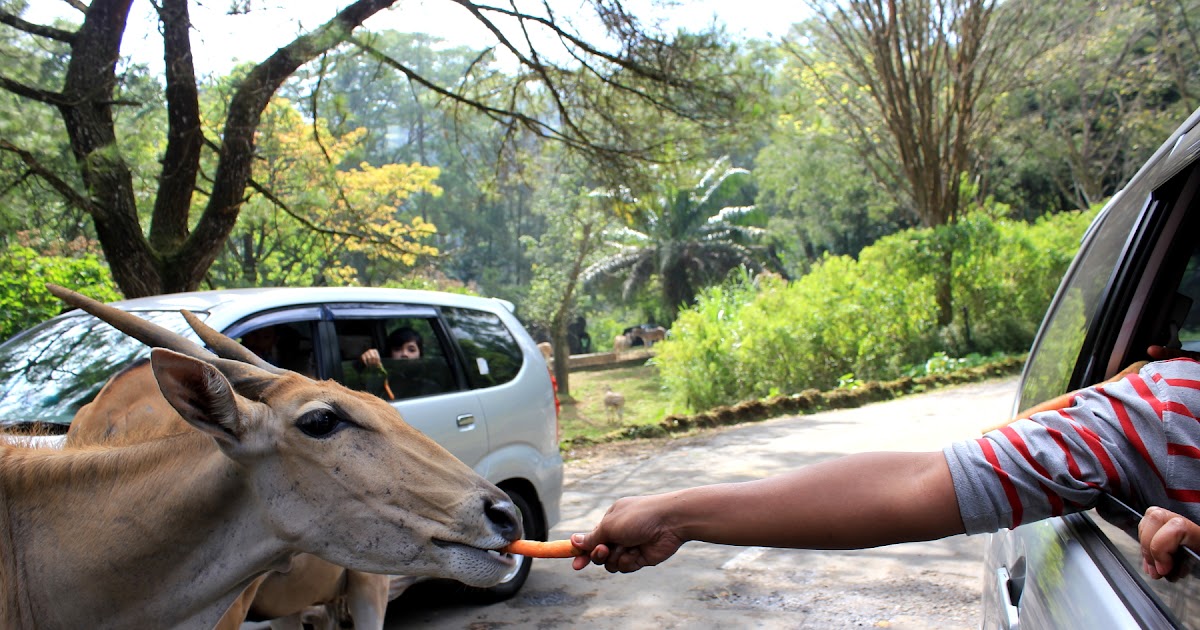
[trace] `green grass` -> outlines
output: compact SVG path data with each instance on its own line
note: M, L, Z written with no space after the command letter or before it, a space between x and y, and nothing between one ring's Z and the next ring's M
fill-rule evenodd
M682 410L671 407L662 389L657 367L650 365L641 365L598 370L576 371L570 372L569 381L571 395L569 400L562 400L561 426L563 441L581 437L594 439L625 426L646 425L656 424L667 415ZM625 396L624 420L609 421L606 417L603 399L607 386Z

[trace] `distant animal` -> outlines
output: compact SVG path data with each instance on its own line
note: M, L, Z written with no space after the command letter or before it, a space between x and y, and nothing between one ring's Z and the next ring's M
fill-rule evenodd
M547 342L541 342L537 344L537 346L543 356L547 360L553 359L553 347L551 343Z
M622 334L615 336L613 344L613 352L617 354L630 350L632 346L632 341L629 336Z
M649 328L643 328L635 329L634 333L641 339L646 346L650 347L656 342L664 340L667 332L665 328L661 326L657 326Z
M623 422L623 411L625 403L625 399L623 395L614 391L608 386L604 398L604 403L606 415L606 420L610 422L616 419Z

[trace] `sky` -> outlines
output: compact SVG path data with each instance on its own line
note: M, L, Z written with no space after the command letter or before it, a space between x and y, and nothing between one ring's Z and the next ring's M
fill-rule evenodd
M350 0L249 0L252 11L244 15L225 15L232 0L199 0L192 3L191 16L195 29L193 40L197 71L202 74L215 73L224 74L238 61L260 61L301 32L307 32L326 21ZM664 7L651 0L624 0L625 7L644 21L662 20L666 28L698 30L716 21L725 25L731 34L753 38L773 39L783 35L791 24L806 17L805 3L789 0L681 0L672 7ZM392 9L381 12L366 22L365 27L375 30L392 29L405 32L422 32L441 37L451 44L478 46L493 43L492 36L460 6L448 0L402 0ZM161 67L161 46L153 13L148 0L135 0L122 52L158 71ZM33 0L23 17L37 23L49 23L56 15L78 20L80 15L61 0ZM591 14L581 10L583 0L552 0L553 9L561 16L579 15L579 28L583 34L599 32L599 26L585 21ZM491 4L507 6L506 0L494 0Z

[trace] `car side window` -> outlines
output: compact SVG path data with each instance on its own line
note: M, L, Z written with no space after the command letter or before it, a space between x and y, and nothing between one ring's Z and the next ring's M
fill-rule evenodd
M316 377L316 361L314 351L314 321L294 321L293 322L271 323L250 328L240 333L238 341L257 355L273 365L311 377Z
M1124 243L1143 207L1140 203L1122 203L1114 206L1106 213L1099 216L1089 231L1091 238L1085 242L1082 254L1071 268L1057 300L1050 307L1028 364L1020 395L1022 408L1049 399L1067 391L1087 334L1098 312L1095 308L1109 283L1125 249Z
M518 344L499 316L487 312L463 308L443 308L443 315L449 324L452 333L466 356L466 372L472 388L492 387L511 381L517 376L524 362L524 356Z
M350 388L371 393L390 401L440 394L457 389L449 353L443 343L435 318L410 316L398 317L381 316L335 319L334 324L341 367L334 375L334 379Z
M1172 310L1174 319L1172 323L1173 331L1184 350L1200 351L1200 241L1198 241L1190 257L1181 282L1176 292L1176 299Z

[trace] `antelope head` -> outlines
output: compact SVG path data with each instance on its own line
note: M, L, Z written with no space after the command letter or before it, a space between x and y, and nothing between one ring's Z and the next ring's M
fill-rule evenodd
M252 505L235 507L256 512L290 551L311 553L339 565L371 573L421 575L450 578L475 586L493 586L512 568L512 558L491 552L522 536L520 519L507 495L403 420L392 406L373 396L271 366L186 312L187 320L218 355L177 334L131 314L54 285L46 285L53 294L150 346L152 370L164 397L187 423L208 435L249 487Z

